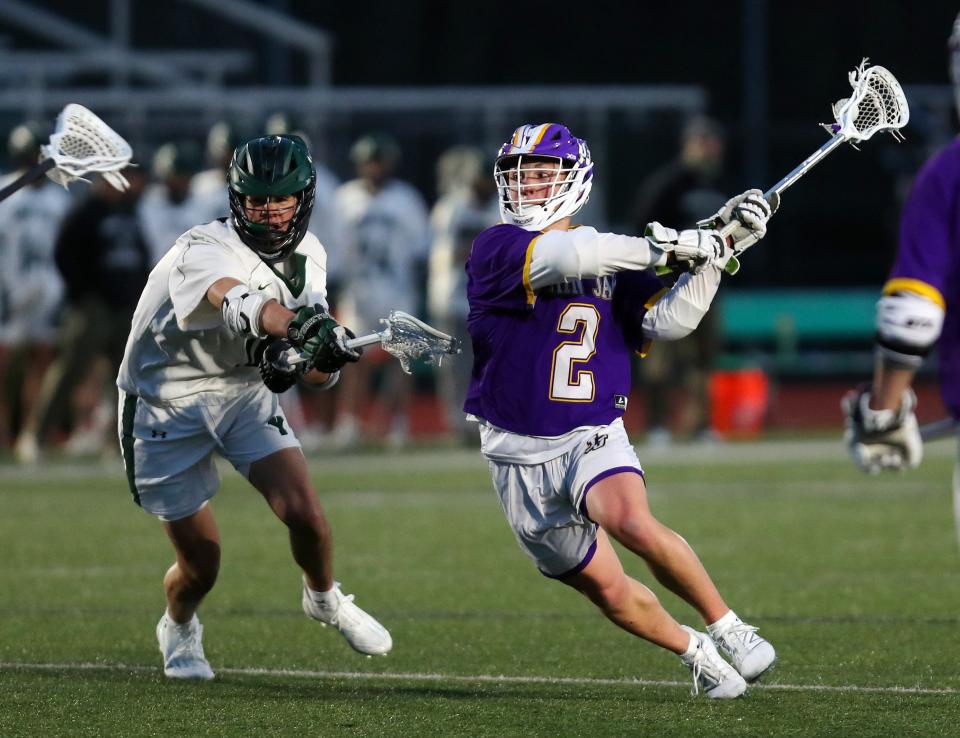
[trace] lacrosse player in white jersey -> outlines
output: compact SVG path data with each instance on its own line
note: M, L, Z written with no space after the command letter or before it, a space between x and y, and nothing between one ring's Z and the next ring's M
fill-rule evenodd
M2 419L14 429L25 421L39 389L40 381L55 352L58 320L64 295L64 284L55 262L54 249L59 227L71 202L70 194L46 177L42 177L0 203L0 292L6 313L0 342L4 347L0 373L3 377L3 394L9 404ZM12 180L38 162L43 135L38 125L27 123L15 127L9 136L8 151L17 169L11 176Z
M374 134L362 137L352 146L351 155L359 176L341 186L336 192L336 204L346 224L347 236L343 294L340 305L343 319L360 334L380 330L379 319L393 310L416 313L420 297L420 276L426 262L429 245L429 222L425 203L415 187L392 176L401 155L398 145L386 135ZM391 361L383 368L387 375L380 391L392 418L388 441L393 445L402 445L407 438L408 409L412 393L410 377L402 372L399 365ZM358 439L358 419L360 403L368 390L370 362L365 360L360 372L351 372L340 391L342 401L334 437L338 445L350 445ZM372 354L386 358L378 347Z
M155 265L182 234L198 223L208 219L201 203L189 193L192 179L199 169L201 161L199 147L190 141L164 143L154 153L152 165L153 183L147 187L137 206L137 212L151 255L151 265Z
M341 366L360 357L344 343L350 333L326 314L326 255L319 241L307 231L314 195L314 167L304 142L297 136L271 136L248 140L236 149L229 172L230 216L194 228L181 236L152 272L135 313L119 377L121 447L134 501L161 520L177 556L164 579L168 607L156 629L167 677L210 680L214 674L203 652L197 608L218 577L221 539L209 503L219 483L212 452L225 457L257 489L288 529L293 558L303 573L302 607L308 616L337 628L357 652L383 656L393 647L390 635L374 618L360 609L333 578L329 527L312 486L300 445L274 395L301 380L323 389L336 383ZM287 360L295 352L309 359L292 365Z
M431 318L442 331L454 336L468 336L467 319L469 308L467 300L465 264L474 238L486 228L499 222L500 217L495 185L488 173L492 166L480 150L470 146L455 146L442 154L437 163L437 178L439 198L430 213L432 236L428 276L428 307ZM463 400L469 386L473 358L471 342L462 343L461 353L437 371L437 388L447 412L447 421L451 429L465 445L476 445L478 439L477 425L467 420L462 411Z

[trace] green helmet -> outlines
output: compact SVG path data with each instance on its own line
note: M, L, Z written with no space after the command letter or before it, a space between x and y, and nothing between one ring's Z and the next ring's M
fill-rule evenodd
M276 135L252 139L241 144L235 150L228 174L229 200L235 228L242 241L268 263L280 261L291 255L306 233L314 202L316 176L313 161L303 140L295 135ZM246 196L259 197L277 197L296 194L298 201L296 209L287 229L283 231L271 229L267 223L257 223L248 219L244 207Z

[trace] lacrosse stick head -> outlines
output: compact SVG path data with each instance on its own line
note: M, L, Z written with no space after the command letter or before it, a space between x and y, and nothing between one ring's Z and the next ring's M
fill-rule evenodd
M879 131L888 131L898 140L904 139L899 132L909 121L909 107L901 85L887 69L881 66L867 66L868 59L864 58L859 67L850 72L849 80L853 90L850 97L839 100L832 106L836 123L824 125L833 134L840 135L850 143L865 141Z
M440 366L443 356L460 354L459 340L428 325L410 314L397 310L390 313L388 317L379 321L387 326L381 334L380 346L399 360L404 371L409 374L411 370L411 363L418 359L423 359L428 363Z
M129 183L119 171L130 165L132 154L131 146L118 134L90 110L79 104L68 104L58 116L55 129L47 144L41 147L41 156L54 160L55 166L46 175L66 188L70 182L83 178L85 174L100 173L108 183L120 192L129 188Z

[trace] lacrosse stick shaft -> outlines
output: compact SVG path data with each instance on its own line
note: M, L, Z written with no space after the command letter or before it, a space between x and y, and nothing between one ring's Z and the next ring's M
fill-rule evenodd
M931 441L940 439L951 436L956 436L960 431L960 423L954 419L950 417L926 424L919 428L921 437L924 441Z
M778 196L784 191L790 187L830 153L847 139L839 133L834 136L789 173L764 193L764 198L769 202L774 196ZM720 230L721 236L725 238L729 236L740 226L740 222L734 218ZM744 249L737 253L742 253Z
M56 166L54 159L49 158L44 160L25 172L15 180L0 190L0 201L4 200L25 186L37 180L47 172Z
M380 343L383 338L383 333L373 333L345 340L344 344L347 348L352 349Z
M343 344L348 348L353 349L381 343L383 337L383 333L373 333L346 340ZM289 359L288 363L292 365L297 365L309 360L309 356L305 352Z

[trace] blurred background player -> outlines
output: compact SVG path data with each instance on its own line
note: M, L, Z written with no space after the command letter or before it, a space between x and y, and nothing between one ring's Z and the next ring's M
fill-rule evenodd
M243 137L236 124L225 120L214 123L208 132L205 153L209 167L197 173L191 180L190 193L199 208L199 223L205 223L221 217L227 217L230 211L226 188L227 175L233 152Z
M336 194L336 205L345 223L347 241L340 309L343 320L360 336L383 328L378 321L394 309L417 314L424 290L424 275L429 243L428 213L423 198L414 187L394 176L402 152L393 138L381 133L362 136L351 147L350 155L358 177L341 185ZM339 402L333 441L339 447L355 445L361 438L360 414L363 405L371 396L385 412L388 444L401 447L408 441L409 409L412 397L412 377L404 373L397 361L385 361L387 355L377 346L369 351L370 356L345 378L339 391ZM375 387L372 383L371 369L379 358L382 375Z
M336 206L335 193L341 182L330 168L323 164L318 155L318 144L296 125L288 114L278 111L269 116L265 123L265 134L270 135L294 134L301 137L313 157L316 179L314 205L308 228L319 240L327 255L327 289L329 311L334 315L340 314L335 298L339 292L343 277L344 245L346 237L343 220ZM281 402L292 426L296 430L304 451L308 453L322 450L327 447L334 420L336 397L335 392L313 392L307 387L295 386L281 396Z
M30 413L39 389L40 380L53 358L64 290L63 283L54 258L54 246L60 224L70 205L71 196L47 177L41 177L0 203L0 301L6 307L0 337L0 374L3 378L0 429L14 438ZM8 153L15 170L9 179L14 179L40 160L40 145L47 142L48 132L35 123L24 123L11 130L8 142Z
M638 362L646 416L647 443L655 446L668 444L672 438L671 407L673 400L681 399L681 409L675 429L683 436L692 435L699 440L710 439L708 384L709 373L719 347L719 313L715 308L706 314L695 332L682 340L665 343ZM633 220L635 232L642 234L647 223L657 218L678 228L692 228L704 214L716 211L727 200L720 187L726 145L724 132L719 123L703 115L688 120L681 133L679 154L673 161L647 178L638 193ZM674 396L680 389L683 397Z
M466 421L462 409L463 401L468 387L473 359L470 342L466 340L468 307L465 266L473 240L482 231L500 220L495 186L491 176L492 162L477 148L457 145L443 153L437 163L437 186L439 197L430 214L432 237L428 274L428 311L434 324L441 330L461 339L461 354L444 363L437 371L437 386L450 429L464 442L474 443L477 439L476 424Z
M298 440L288 424L276 396L299 379L327 388L336 382L341 366L360 357L342 344L348 333L326 313L325 253L307 227L313 204L314 168L305 144L297 136L270 136L250 140L237 148L230 170L229 191L231 218L213 221L185 232L152 272L134 316L117 382L121 406L120 439L133 501L161 521L177 556L163 580L168 604L156 631L168 678L212 680L214 674L204 654L197 608L219 578L220 536L209 502L220 484L212 454L220 453L260 492L278 518L288 527L291 553L303 576L302 607L307 616L335 627L358 653L386 655L393 645L389 632L342 593L333 573L329 524L318 502ZM302 352L309 360L292 372L283 360L288 350Z
M915 413L916 397L911 388L915 373L935 346L939 355L939 386L944 405L954 421L960 420L960 235L957 230L960 214L960 139L956 139L925 163L918 174L902 211L897 255L877 306L877 338L875 367L872 382L846 395L842 402L847 428L845 438L855 464L864 471L899 470L917 467L922 460L923 445ZM960 112L960 18L958 14L949 42L951 76ZM960 537L960 463L958 459L953 482L955 516Z
M130 167L124 172L131 186L121 193L101 178L95 178L87 194L67 213L56 239L55 260L65 287L65 303L57 345L57 356L44 375L38 396L17 439L15 450L18 460L25 463L35 462L52 429L66 424L74 427L67 449L76 453L93 453L104 449L108 431L114 426L115 412L111 379L120 363L126 334L140 293L150 270L151 256L137 216L137 204L145 185L145 176L140 168ZM75 407L72 420L68 421L73 393L84 381L89 382L85 408Z
M191 181L201 168L202 159L199 147L193 141L167 142L160 146L154 154L151 166L153 181L146 189L138 205L138 214L151 255L151 265L156 264L182 234L202 220L205 215L196 198L191 196Z
M594 167L587 144L560 124L522 125L500 149L495 170L502 224L487 229L475 240L468 263L469 328L475 359L464 410L480 423L481 444L504 512L519 544L542 573L582 592L617 626L677 654L693 675L694 690L702 689L711 698L735 698L775 663L775 649L728 607L696 554L683 538L663 525L650 512L642 467L624 429L622 418L630 389L630 357L653 341L676 340L692 331L710 306L733 247L762 239L771 210L758 189L729 200L715 216L717 223L740 222L727 244L715 230L675 231L653 222L649 238L602 233L589 226L571 227L571 220L590 196ZM693 607L706 623L707 634L677 624L651 591L625 573L610 537L644 560L658 581ZM651 268L685 262L691 267L667 291ZM735 670L717 652L714 641L734 664Z

